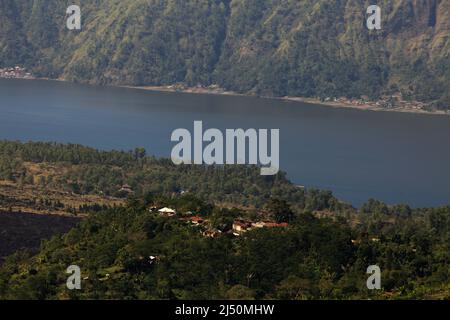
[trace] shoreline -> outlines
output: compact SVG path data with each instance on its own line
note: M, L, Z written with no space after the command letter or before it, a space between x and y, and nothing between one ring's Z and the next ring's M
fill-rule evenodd
M379 106L374 106L367 103L358 105L337 101L321 101L320 99L312 98L287 96L283 97L259 96L247 94L243 94L218 88L216 89L189 87L180 89L173 85L167 86L138 86L116 85L111 85L111 87L119 87L146 91L180 93L217 95L230 96L251 97L265 99L270 99L288 102L298 102L313 105L317 105L335 108L353 109L363 111L389 112L406 113L428 115L438 115L449 116L450 112L437 110L431 111L400 107L386 108Z
M176 85L158 86L141 86L119 85L115 85L103 85L109 87L133 89L146 91L159 92L181 93L192 94L215 95L259 98L277 100L287 102L298 102L311 105L318 105L327 107L358 110L363 111L386 112L407 113L414 114L450 116L450 111L437 110L429 111L421 109L417 109L402 107L397 107L387 108L379 106L375 106L368 103L363 103L356 105L349 102L335 101L323 101L317 98L313 98L290 96L279 97L267 96L260 96L248 94L243 94L227 90L217 87L213 88L197 87L181 87ZM32 78L0 78L1 79L37 80L75 83L64 79L39 78L34 77ZM89 83L81 83L79 84L96 85Z
M323 106L331 107L336 108L342 108L359 110L364 111L387 112L406 113L428 115L438 115L449 116L450 112L443 111L437 110L431 111L416 109L398 107L390 108L385 108L378 106L374 106L369 104L353 105L348 103L331 101L327 102L321 101L318 99L313 98L295 97L286 97L284 98L280 98L289 101L293 101L305 103L310 104L317 104Z

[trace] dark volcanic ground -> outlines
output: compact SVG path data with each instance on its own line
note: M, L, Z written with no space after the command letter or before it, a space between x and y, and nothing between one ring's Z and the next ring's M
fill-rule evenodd
M0 211L0 264L4 258L18 250L25 249L35 252L40 246L42 240L49 239L54 235L66 233L80 221L80 218L59 216L55 215L42 215L23 213L9 213Z

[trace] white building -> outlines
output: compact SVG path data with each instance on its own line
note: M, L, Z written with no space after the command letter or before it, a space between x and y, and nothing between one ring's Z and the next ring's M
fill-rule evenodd
M163 208L157 211L160 213L160 214L168 216L174 216L176 213L177 212L173 209L166 207Z

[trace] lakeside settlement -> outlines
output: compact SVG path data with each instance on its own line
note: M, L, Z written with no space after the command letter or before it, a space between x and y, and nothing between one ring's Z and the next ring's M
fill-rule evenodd
M0 78L15 79L34 79L33 75L24 68L19 66L15 66L15 67L4 68L0 68Z
M335 97L325 97L327 98L315 97L311 98L291 96L279 97L271 97L261 96L261 98L280 99L287 101L293 101L342 108L352 108L361 110L378 111L419 113L424 114L450 115L450 110L440 110L433 108L430 103L408 100L403 97L401 93L389 95L384 95L376 100L372 100L367 96L363 95L359 98ZM242 96L251 96L247 94L241 94L231 91L226 90L215 84L208 86L198 85L194 87L190 87L183 84L175 84L163 86L119 86L122 87L153 91L174 92L204 94ZM14 67L0 68L0 78L17 79L28 79L51 80L54 79L36 78L23 67L16 66ZM64 79L56 79L59 81L67 81Z
M450 115L450 112L445 110L439 110L432 108L430 104L422 102L406 100L400 93L382 96L377 100L372 100L367 96L364 95L359 98L333 97L320 98L320 97L311 98L290 96L280 97L273 97L261 96L261 98L277 99L321 105L342 108L350 108L362 110L397 112L405 112L427 114ZM203 94L224 95L241 96L251 96L244 94L240 94L232 91L228 91L222 88L217 85L205 86L198 85L194 87L189 87L182 84L164 86L123 86L129 88L153 91L173 92Z

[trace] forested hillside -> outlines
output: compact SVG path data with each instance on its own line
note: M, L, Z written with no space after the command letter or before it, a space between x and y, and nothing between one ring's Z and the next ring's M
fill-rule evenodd
M382 30L368 31L365 26L366 8L374 1L356 0L185 0L85 0L81 2L82 18L82 31L70 31L66 29L66 9L73 1L45 0L6 0L0 2L0 67L23 65L39 76L102 84L165 85L180 83L191 86L216 84L229 90L260 95L322 97L359 97L364 94L374 99L383 94L402 93L404 97L425 101L435 101L438 106L450 106L450 0L391 0L375 1L382 9Z
M147 209L152 206L170 204L182 212L182 207L200 206L196 213L211 221L239 216L241 212L221 210L191 198L179 201L178 206L173 201L162 202L151 197L131 200L128 206L91 214L89 218L62 237L58 236L44 243L39 253L34 256L22 252L8 258L0 269L0 299L284 299L288 300L317 299L444 299L450 298L448 263L449 244L448 239L449 208L422 210L401 214L393 210L379 211L379 206L368 205L360 215L360 224L353 226L350 220L340 217L318 219L306 211L297 212L286 228L256 228L238 237L226 232L212 239L204 235L205 226L195 226L180 217L164 217ZM70 291L65 286L67 278L66 268L73 263L81 267L83 280L82 289ZM382 271L382 290L368 290L366 268L372 264L378 264Z
M175 166L170 159L157 159L145 156L145 150L139 148L131 152L109 151L101 151L77 145L66 145L50 143L29 143L23 144L18 142L0 141L0 179L16 183L22 188L28 186L36 188L52 189L82 195L111 196L125 198L131 194L141 196L150 192L167 196L184 193L191 193L203 199L219 204L232 204L244 207L260 207L272 196L294 203L297 207L321 210L348 206L340 202L328 191L306 190L291 183L282 172L274 176L261 176L258 167L245 165L205 166L191 165ZM124 185L133 192L121 190Z
M413 209L406 205L389 206L379 201L370 200L358 210L337 200L330 192L300 188L289 182L282 173L272 177L260 176L257 167L239 166L175 166L167 159L156 159L145 155L145 150L138 148L131 152L101 151L78 145L65 145L53 143L25 143L0 141L0 299L350 299L446 299L450 297L448 268L450 207ZM68 291L65 286L67 278L66 268L74 263L81 267L83 280L82 290ZM382 269L382 290L367 290L367 266L377 264ZM33 215L21 213L23 207L24 212L49 210L49 213L61 212L65 217ZM173 208L175 215L166 215L159 208ZM61 236L79 220L80 224ZM44 240L39 251L37 247L40 240Z

